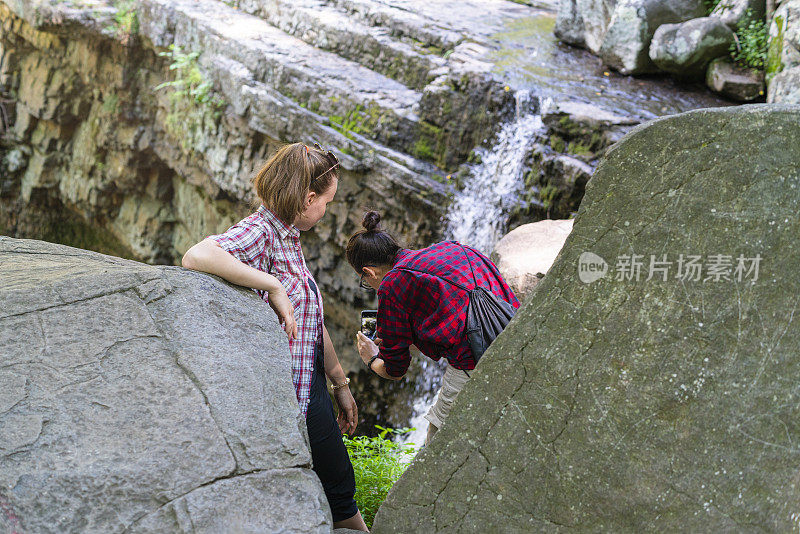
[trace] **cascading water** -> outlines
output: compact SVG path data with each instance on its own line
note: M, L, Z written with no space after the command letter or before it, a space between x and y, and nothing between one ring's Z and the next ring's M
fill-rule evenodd
M506 230L507 221L506 214L517 201L524 188L523 176L525 161L543 127L541 113L553 104L550 98L542 101L535 112L530 111L534 107L531 95L526 91L516 93L516 110L515 119L503 126L497 136L496 143L492 149L480 148L476 150L482 162L475 165L465 186L455 197L445 217L445 237L473 247L488 255ZM420 372L415 388L414 415L409 425L417 429L402 436L402 442L420 445L424 442L428 424L424 416L435 400L434 393L440 388L445 366L444 362L436 362L423 357Z
M497 136L497 142L491 150L480 148L476 150L482 161L473 167L469 181L455 197L445 217L445 232L447 237L471 246L488 255L504 233L507 221L504 215L516 201L524 186L523 175L525 159L543 126L541 108L549 106L549 101L542 102L537 112L531 114L532 98L527 91L516 92L516 119L503 126Z

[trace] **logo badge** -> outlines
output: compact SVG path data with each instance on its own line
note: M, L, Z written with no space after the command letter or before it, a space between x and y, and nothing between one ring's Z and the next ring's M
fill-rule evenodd
M607 273L609 269L608 263L600 256L591 252L584 252L579 256L578 267L578 274L580 281L586 284L592 283L604 277Z

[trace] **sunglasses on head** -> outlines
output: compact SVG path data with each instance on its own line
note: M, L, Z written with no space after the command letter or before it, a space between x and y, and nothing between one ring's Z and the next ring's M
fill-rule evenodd
M324 153L328 160L333 162L333 165L328 169L316 177L312 178L312 182L320 178L335 169L340 165L338 159L332 151L323 149L316 141L313 145L316 149ZM304 145L307 153L310 157L310 151L308 145Z

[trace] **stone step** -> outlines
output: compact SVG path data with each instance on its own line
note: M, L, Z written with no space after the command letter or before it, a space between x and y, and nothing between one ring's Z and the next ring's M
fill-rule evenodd
M329 4L344 10L347 14L370 26L386 28L395 38L406 38L426 48L437 48L445 51L453 48L464 39L464 35L450 24L438 22L420 15L417 11L426 3L415 0L408 2L403 1L390 3L378 0L324 0ZM438 6L440 2L435 2L434 9ZM452 10L447 10L452 15Z
M367 161L376 152L409 156L415 168L423 162L436 164L440 175L452 173L466 160L471 150L486 140L514 111L514 96L491 73L491 64L482 60L488 47L469 38L455 44L460 37L443 27L444 13L427 24L409 10L366 0L335 0L325 4L349 13L362 12L351 18L366 23L376 21L372 35L384 34L402 44L410 36L422 36L429 42L452 47L443 65L429 72L434 79L419 91L336 53L322 50L275 27L262 18L235 8L235 1L141 0L137 3L138 33L134 39L160 53L174 43L185 53L198 52L197 62L207 71L217 58L224 58L246 70L245 79L271 88L281 98L280 117L263 117L260 122L272 124L272 131L278 131L280 122L292 122L307 109L318 123L338 131L348 142L348 150L359 159ZM111 0L94 0L91 8L81 3L87 0L72 0L39 8L30 14L29 20L65 31L95 32L119 40L118 30L104 30L114 25ZM460 31L479 23L480 7L475 0L467 0L463 11L456 14L457 2L444 0ZM214 69L219 74L211 79L215 87L233 74ZM492 5L524 7L505 0L485 0ZM482 32L497 31L492 24ZM228 101L242 98L226 94ZM292 136L307 135L301 129ZM483 16L487 23L493 19L487 14ZM393 5L403 0L391 0Z
M426 46L424 42L392 34L392 28L372 25L367 21L323 0L240 0L238 4L239 9L262 18L287 33L299 38L317 48L333 52L340 56L363 65L415 89L423 89L436 75L431 73L445 64L445 59L440 56L445 51L437 46Z
M164 49L173 43L185 52L196 51L201 53L198 61L202 64L210 57L228 58L244 66L256 81L273 88L300 107L306 108L323 117L327 117L333 126L349 137L357 135L373 139L387 146L407 152L418 128L417 112L421 94L399 82L336 54L321 50L269 24L264 20L217 1L167 0L142 0L139 5L140 37L149 40L156 49Z
M429 48L439 48L445 51L453 49L460 43L467 41L475 41L484 42L492 39L493 34L506 30L505 23L514 20L518 20L530 17L534 10L555 10L557 0L538 0L527 5L521 3L517 0L437 0L433 2L429 0L325 0L370 25L387 28L395 37L403 37Z
M323 146L336 148L342 168L359 173L369 173L371 177L370 187L388 199L413 197L432 208L445 200L449 189L435 179L439 171L432 165L401 152L391 149L359 134L344 135L339 131L325 124L324 118L310 110L301 107L269 85L256 80L245 66L234 60L219 56L209 56L203 66L216 78L220 80L220 90L232 107L233 113L244 118L251 129L264 133L274 139L295 139L301 137L317 141Z

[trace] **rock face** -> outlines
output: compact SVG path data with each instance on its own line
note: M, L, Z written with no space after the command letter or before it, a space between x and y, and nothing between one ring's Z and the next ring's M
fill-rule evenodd
M573 101L563 101L544 112L542 119L550 134L551 145L563 143L566 152L579 158L586 162L598 159L608 147L618 141L635 125L639 123L637 118L621 116L591 104Z
M522 197L521 205L511 212L509 228L514 228L523 224L544 219L566 219L576 212L584 193L585 186L590 178L599 159L608 148L616 142L638 122L638 118L621 116L592 104L573 101L563 101L545 110L542 115L544 140L542 144L535 144L526 165L530 169L525 176L526 193Z
M716 58L728 55L730 46L734 39L733 31L719 19L712 17L702 17L678 24L666 24L659 27L656 31L650 46L649 57L660 69L674 74L682 78L695 79L702 79L710 62Z
M291 380L287 342L272 312L251 290L237 289L208 276L174 267L155 267L59 245L0 237L0 339L4 340L0 365L0 530L32 532L298 532L331 532L331 516L320 482L310 468L311 459Z
M497 244L491 256L497 267L520 301L525 299L551 267L573 227L573 220L549 220L549 219L520 226L507 234Z
M357 331L358 308L366 307L343 253L348 236L360 227L361 212L350 207L379 206L391 227L409 247L434 242L447 193L445 176L515 110L514 95L490 75L491 65L479 60L486 48L464 38L457 23L447 30L405 10L374 1L189 1L144 0L122 4L114 1L52 1L0 1L0 224L2 234L66 243L147 262L174 264L190 245L235 223L250 212L250 176L283 142L317 141L338 151L342 165L338 202L316 228L303 236L304 253L326 296L326 309L344 359L357 360L350 333ZM490 0L497 11L530 9L500 0Z
M555 33L564 42L585 47L599 55L605 63L625 74L640 74L662 70L682 77L699 78L705 75L709 88L735 100L746 101L762 96L760 89L756 97L752 96L756 83L754 73L732 72L720 62L713 71L699 72L706 61L725 54L723 42L729 39L724 30L708 22L709 18L718 20L734 31L766 16L769 35L764 73L767 103L800 104L800 0L721 0L706 18L705 3L635 0L618 1L611 19L607 24L599 15L595 2L573 0L563 3ZM604 31L599 49L589 45L585 32L585 19L599 21ZM682 22L686 25L660 27Z
M766 77L768 88L768 101L792 104L800 104L800 0L783 0L774 14L770 28L770 38L767 58Z
M786 140L800 138L800 107L753 105L714 110L701 110L657 120L637 128L607 154L589 184L573 230L553 267L484 358L455 402L449 420L401 478L377 514L373 532L537 532L572 528L583 531L747 531L754 525L777 532L794 529L800 489L796 481L800 450L800 401L796 378L800 373L800 329L796 325L800 291L796 261L800 248L800 151Z
M652 37L660 25L683 22L694 18L701 17L706 13L702 0L621 0L616 6L599 52L600 56L606 64L624 74L642 74L657 71L648 54Z
M711 62L708 68L706 76L706 83L712 90L734 100L742 102L755 100L764 94L764 73L755 69L748 69L737 66L725 58L718 58Z
M611 16L618 0L562 0L559 4L558 15L554 31L556 36L563 41L578 46L584 47L595 53L599 51L606 33Z

